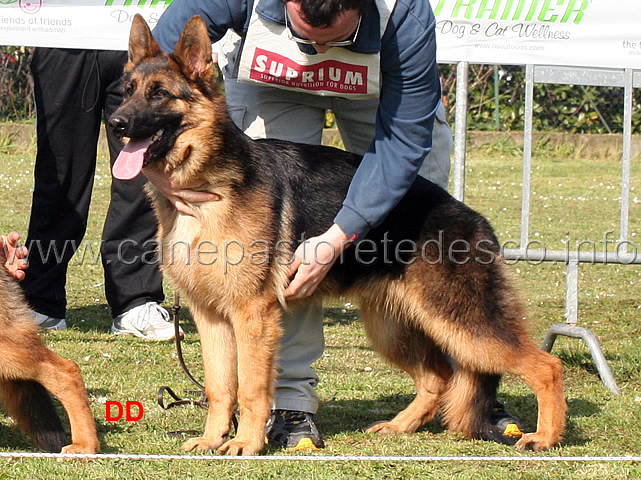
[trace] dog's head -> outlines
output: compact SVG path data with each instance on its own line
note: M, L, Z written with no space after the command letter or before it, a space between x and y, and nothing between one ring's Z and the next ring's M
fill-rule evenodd
M157 160L162 161L172 149L180 135L194 126L194 122L211 114L211 101L220 96L215 85L215 69L212 59L211 43L203 20L199 16L194 17L187 23L172 55L163 52L153 37L147 23L140 15L136 15L132 24L129 41L129 58L123 79L124 101L107 122L117 136L129 138L129 142L114 165L114 177L127 180L138 175L143 167Z

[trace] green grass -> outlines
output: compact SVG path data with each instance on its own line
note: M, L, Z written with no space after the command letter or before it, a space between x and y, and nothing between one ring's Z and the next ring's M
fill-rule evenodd
M328 305L325 322L326 351L316 366L322 380L318 390L322 403L316 419L327 445L320 455L451 456L616 456L641 454L638 440L641 436L641 270L638 266L580 265L580 323L597 334L622 393L616 397L601 384L586 346L579 340L560 337L552 352L562 357L569 406L567 436L561 445L550 452L539 454L516 452L513 448L486 442L466 440L445 430L434 420L414 435L382 436L364 434L361 430L373 421L391 417L411 400L414 388L409 378L384 363L368 347L356 307L348 299ZM78 363L83 372L104 453L177 454L182 441L166 432L203 427L205 410L190 406L163 411L155 402L159 386L170 385L179 395L193 387L181 372L172 343L148 343L133 338L113 337L109 332L111 320L104 296L101 266L71 262L68 278L68 331L43 333L44 340L54 351ZM0 478L68 479L85 478L117 479L194 478L409 479L413 478L482 479L575 479L616 479L641 478L641 465L629 463L584 462L580 463L480 462L270 462L100 460L87 463L59 463L46 459L0 460ZM598 245L606 231L618 232L619 182L620 165L617 159L583 159L571 152L541 148L535 152L533 179L531 237L552 248L563 248L560 240L592 240ZM503 143L468 152L466 202L490 218L502 243L519 239L521 174L519 148ZM563 265L520 263L511 267L527 304L532 334L539 342L549 325L563 322L565 273ZM31 196L34 151L1 153L2 161L0 168L0 232L16 230L26 234ZM517 378L506 376L499 395L509 409L518 414L529 431L536 427L536 404L533 395ZM107 160L101 157L86 240L97 246L108 201L110 179ZM145 408L142 422L106 422L105 400L138 400ZM0 451L35 451L31 444L13 428L11 420L0 415ZM630 238L636 240L641 230L641 175L638 159L634 162ZM193 325L188 319L183 322L186 335L184 349L187 362L197 378L202 378L198 338ZM275 457L290 454L279 450L266 452ZM171 290L168 286L167 306L171 305Z

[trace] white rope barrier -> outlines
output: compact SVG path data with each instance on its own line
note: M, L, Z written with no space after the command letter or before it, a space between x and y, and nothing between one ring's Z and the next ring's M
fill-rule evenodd
M59 460L152 460L175 461L209 461L222 462L237 461L280 462L284 461L323 462L641 462L641 456L312 456L235 456L213 455L173 455L151 454L74 454L27 452L0 452L0 458L12 459L23 458L49 458Z

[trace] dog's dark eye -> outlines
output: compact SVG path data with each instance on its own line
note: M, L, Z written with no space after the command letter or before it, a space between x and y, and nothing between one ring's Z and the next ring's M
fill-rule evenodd
M125 85L124 92L127 97L130 97L134 92L134 87L132 83L129 83Z
M170 94L167 90L160 88L156 90L155 90L153 94L153 96L160 99L165 98L170 96Z

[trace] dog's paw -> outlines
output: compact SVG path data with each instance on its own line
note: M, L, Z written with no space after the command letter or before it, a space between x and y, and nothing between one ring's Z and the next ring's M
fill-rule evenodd
M233 456L240 455L247 456L256 455L261 451L264 446L264 440L254 441L244 441L239 437L237 437L225 443L217 450L219 454L224 454Z
M93 454L98 452L98 446L96 445L87 444L73 443L62 448L61 453L66 454Z
M200 451L214 451L222 445L224 440L222 438L218 440L204 437L200 437L196 438L193 438L187 441L182 445L181 450L188 452L193 450Z
M545 435L536 432L534 433L525 434L515 445L518 450L527 450L538 451L550 449L556 445L559 442L550 440L549 436Z
M96 443L73 443L62 448L61 453L64 454L93 454L97 453L99 449L99 445ZM65 458L57 460L60 461L76 460L73 458ZM90 459L82 458L81 461L87 461Z
M401 431L398 426L391 422L385 421L379 421L372 424L366 428L365 433L376 433L384 435L388 435L404 433L404 431Z

